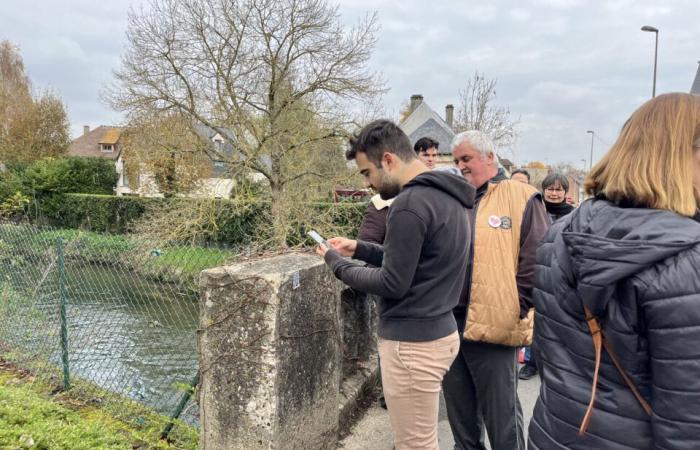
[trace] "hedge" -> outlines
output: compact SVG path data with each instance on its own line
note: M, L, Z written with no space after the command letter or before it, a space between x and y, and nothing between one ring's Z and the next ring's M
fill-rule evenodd
M22 174L23 182L29 190L39 197L49 194L76 192L94 194L111 194L118 178L114 162L108 159L93 157L63 157L59 158L45 158L34 162L25 169Z
M165 205L165 202L216 202L216 222L213 226L208 238L213 242L231 244L246 244L259 238L270 231L270 204L266 202L252 202L245 205L235 204L230 200L207 200L183 198L171 199L85 194L66 194L45 200L40 204L42 215L54 226L62 228L78 228L98 232L103 232L120 234L127 233L130 225L144 214L149 206ZM367 203L314 203L309 205L313 212L313 223L291 222L288 242L290 246L312 243L306 235L309 228L316 228L323 233L355 236L359 228Z
M128 231L128 226L134 221L142 216L146 210L148 205L163 200L151 198L88 194L66 194L46 197L39 206L41 213L52 225L62 228L77 228L100 232L115 233L120 234Z

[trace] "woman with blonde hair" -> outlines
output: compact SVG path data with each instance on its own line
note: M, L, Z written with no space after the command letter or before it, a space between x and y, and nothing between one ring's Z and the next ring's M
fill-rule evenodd
M529 449L700 449L700 223L696 222L700 189L700 97L686 94L665 94L648 101L632 114L614 145L589 174L585 188L592 198L552 226L537 252L536 284L534 297L536 313L535 338L542 386L529 429Z

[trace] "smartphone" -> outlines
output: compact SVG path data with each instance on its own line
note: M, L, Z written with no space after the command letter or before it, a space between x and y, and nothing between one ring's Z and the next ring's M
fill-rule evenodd
M316 231L312 230L307 232L308 235L315 241L320 245L324 245L327 249L331 248L325 239L319 235Z

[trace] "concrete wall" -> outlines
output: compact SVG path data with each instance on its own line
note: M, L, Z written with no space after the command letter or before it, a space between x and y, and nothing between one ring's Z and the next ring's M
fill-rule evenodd
M373 332L371 322L374 313L366 299L350 299L343 287L315 254L292 253L204 271L201 276L200 330L198 340L201 373L200 396L201 444L202 449L335 449L341 424L341 413L351 407L367 382L376 374L376 363L369 362L377 352L372 349Z

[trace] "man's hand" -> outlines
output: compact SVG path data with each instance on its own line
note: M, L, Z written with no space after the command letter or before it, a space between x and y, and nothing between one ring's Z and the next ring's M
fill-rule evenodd
M322 245L317 246L316 251L317 254L323 258L325 258L325 255L328 249L327 250L326 246L321 244Z
M342 237L336 237L326 240L331 247L331 248L339 252L343 256L348 257L352 257L355 253L357 246L357 241L349 239Z
M334 237L326 241L331 247L332 249L337 251L343 256L348 257L352 257L356 251L357 245L357 241L341 237ZM316 252L319 256L324 257L328 249L323 245L319 245L316 250Z

